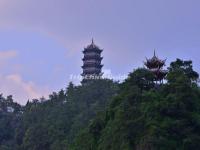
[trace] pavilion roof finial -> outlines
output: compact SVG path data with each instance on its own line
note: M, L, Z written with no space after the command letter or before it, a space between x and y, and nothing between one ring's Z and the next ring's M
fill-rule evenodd
M156 50L154 48L154 57L156 57Z
M92 45L94 45L94 38L92 38Z

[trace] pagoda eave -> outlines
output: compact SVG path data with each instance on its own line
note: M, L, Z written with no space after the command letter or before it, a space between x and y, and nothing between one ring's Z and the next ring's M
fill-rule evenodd
M100 52L101 54L103 50L101 49L84 49L84 51L82 51L84 54L88 52L96 52L100 54Z
M95 56L85 56L85 57L81 59L84 61L89 60L93 60L94 59L100 61L104 58L103 57Z

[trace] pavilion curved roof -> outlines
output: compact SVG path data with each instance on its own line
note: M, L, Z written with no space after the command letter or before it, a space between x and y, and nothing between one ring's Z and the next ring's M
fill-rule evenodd
M154 50L154 56L152 58L148 59L146 57L146 62L144 63L145 65L146 66L151 69L152 68L160 68L164 66L166 61L166 59L164 60L159 59L156 55Z

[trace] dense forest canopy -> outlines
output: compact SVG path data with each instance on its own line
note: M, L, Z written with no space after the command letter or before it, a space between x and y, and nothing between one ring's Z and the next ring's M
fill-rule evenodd
M110 80L94 80L85 85L76 86L71 82L65 90L61 90L57 93L55 92L50 95L48 99L41 98L40 101L36 99L28 102L25 107L13 102L12 96L4 97L0 94L0 150L134 150L173 150L177 149L184 150L200 150L200 89L198 85L199 74L193 70L192 61L185 61L178 59L172 62L168 69L168 73L163 84L157 84L154 80L154 75L147 69L143 68L139 68L130 73L128 78L122 83L114 82Z

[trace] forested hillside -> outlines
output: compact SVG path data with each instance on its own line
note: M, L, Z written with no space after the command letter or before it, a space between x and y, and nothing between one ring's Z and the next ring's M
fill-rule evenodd
M163 84L156 84L154 81L154 75L148 70L144 68L135 69L124 82L119 84L110 80L95 80L87 84L76 86L70 83L65 90L62 90L57 93L52 93L48 99L44 99L29 101L25 107L13 102L12 95L5 98L1 95L0 98L0 150L177 150L200 150L200 89L197 82L199 78L198 73L193 70L191 61L184 61L177 59L174 63L173 61L168 69L168 74Z
M192 68L192 61L184 61L178 60L170 64L172 65L168 68L169 72L166 79L166 83L162 85L154 85L152 73L145 69L138 69L131 73L129 78L120 86L120 93L112 101L108 109L103 113L95 118L86 129L82 130L76 138L73 148L73 150L200 150L200 87L197 85L198 75Z
M25 107L23 107L14 103L9 96L7 99L2 98L1 102L1 108L5 110L0 113L0 150L64 150L68 149L73 140L75 136L79 131L81 129L87 126L90 120L96 116L96 114L105 109L114 95L116 95L118 91L118 84L110 80L97 80L83 86L74 86L71 82L66 90L62 90L57 93L54 93L50 95L48 100L44 99L36 100L36 99L32 101L27 103ZM8 112L6 107L15 109L15 112Z

